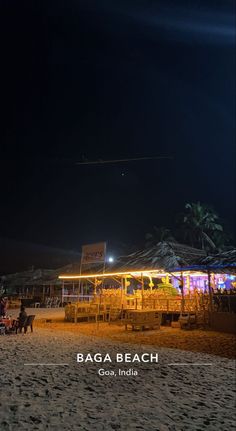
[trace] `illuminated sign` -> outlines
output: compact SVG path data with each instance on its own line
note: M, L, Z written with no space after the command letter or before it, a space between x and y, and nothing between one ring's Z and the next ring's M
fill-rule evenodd
M105 262L106 248L106 243L104 242L100 242L102 243L97 243L93 244L85 245L82 246L82 257L81 264Z

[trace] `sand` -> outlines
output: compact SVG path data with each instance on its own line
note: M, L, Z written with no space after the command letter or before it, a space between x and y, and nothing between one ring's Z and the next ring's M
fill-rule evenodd
M1 360L0 430L58 430L145 430L149 431L216 430L226 431L234 429L236 422L233 413L235 397L235 362L231 359L220 356L192 351L187 351L155 345L149 345L149 340L154 336L138 333L125 335L125 340L120 341L116 338L123 337L124 330L118 327L114 330L113 339L100 334L102 330L108 333L107 324L101 324L97 332L94 325L79 324L73 332L60 321L63 314L61 310L35 310L40 319L57 319L57 323L46 323L42 320L36 322L34 334L4 336L0 336ZM113 358L117 352L141 353L146 352L159 352L159 364L143 364L77 364L76 359L77 352L89 353L108 352ZM127 369L132 368L138 371L138 376L98 376L99 368L111 369L118 374L118 369ZM223 339L227 341L230 334L223 334ZM127 340L134 335L132 343ZM195 331L186 334L191 337ZM54 365L35 365L44 363ZM168 337L162 332L163 339Z

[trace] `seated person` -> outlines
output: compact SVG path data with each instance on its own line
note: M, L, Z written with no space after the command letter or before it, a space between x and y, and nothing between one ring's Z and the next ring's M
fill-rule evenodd
M27 316L27 314L25 310L25 307L22 305L20 309L20 313L18 318L19 322L20 323L24 323L25 320Z
M22 328L25 323L27 319L27 314L25 310L25 307L23 306L21 306L20 313L18 318L19 324L18 323L20 332L22 331ZM27 328L25 326L24 331L26 333Z
M26 320L27 316L27 314L25 310L25 307L22 305L20 309L20 312L18 317L17 320L13 320L12 329L17 329L18 327L21 333L22 329L22 328Z

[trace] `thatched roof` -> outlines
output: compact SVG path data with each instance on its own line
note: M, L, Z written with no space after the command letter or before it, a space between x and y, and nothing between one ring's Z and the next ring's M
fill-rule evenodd
M128 270L145 270L152 269L156 270L161 269L169 271L179 270L183 268L191 265L198 262L200 258L206 257L206 252L192 247L177 243L173 242L161 242L156 245L139 251L122 258L123 264L119 266L119 269L123 271Z
M236 248L218 253L217 254L208 256L200 260L199 264L206 267L210 269L221 270L230 270L230 272L236 272Z
M33 269L29 270L1 276L1 281L4 285L9 287L20 286L43 286L56 285L60 286L63 282L59 279L59 275L64 274L80 274L80 264L70 264L54 270L50 269ZM103 273L103 266L93 265L86 265L85 273Z
M131 272L135 270L139 271L152 270L161 270L169 272L175 272L183 270L196 270L205 271L210 270L213 272L236 273L236 249L229 250L215 255L207 256L205 251L190 247L186 245L170 242L161 242L156 245L119 258L114 264L110 264L106 268L106 272ZM15 286L58 285L62 285L62 280L58 279L59 275L64 274L72 275L73 274L80 274L80 264L70 264L56 270L41 269L25 271L13 274L9 274L1 278L3 283L8 286ZM103 269L102 265L94 264L96 265L86 265L82 272L87 274L102 273Z
M157 270L171 271L183 268L197 262L201 258L205 257L207 255L204 251L181 244L168 242L161 242L154 246L143 249L125 256L119 257L115 263L107 265L105 272L130 272L134 270L144 271L152 269ZM95 264L93 265L87 265L83 269L82 273L91 274L97 273L98 274L103 272L103 268L102 265ZM79 268L74 265L69 265L63 269L63 274L79 274Z
M57 279L61 272L61 269L57 270L41 269L33 270L24 271L12 274L9 274L1 277L2 282L9 287L12 286L29 286L57 284L61 284L61 281Z

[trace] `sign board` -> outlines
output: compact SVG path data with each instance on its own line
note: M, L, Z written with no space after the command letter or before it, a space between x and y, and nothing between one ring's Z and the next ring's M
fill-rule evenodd
M106 242L100 242L102 243L97 243L93 244L85 245L82 246L82 255L81 262L82 264L95 263L103 262L105 261L106 249Z

